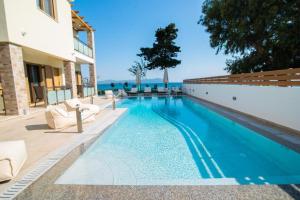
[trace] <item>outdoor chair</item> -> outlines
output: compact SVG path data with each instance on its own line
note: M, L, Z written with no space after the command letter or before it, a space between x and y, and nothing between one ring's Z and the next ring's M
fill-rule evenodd
M34 87L35 101L35 106L36 108L36 103L41 100L44 100L44 87L42 86L34 86L33 89Z
M182 92L180 88L176 87L175 87L171 89L171 93L174 94L181 94Z
M163 87L158 87L157 90L158 94L167 94L168 93L168 89Z
M7 181L12 179L17 176L17 175L25 162L27 158L27 153L25 143L22 139L17 141L6 141L0 142L0 182Z
M129 96L130 95L137 95L138 94L138 90L135 86L134 88L131 88L131 90L127 92Z
M79 99L75 98L73 99L71 99L64 101L64 103L66 107L68 112L76 111L76 108L79 107L81 109L85 109L94 114L98 114L100 111L100 110L99 106L91 104L86 104L79 101Z
M128 96L124 89L119 89L118 92L117 97L124 97Z
M48 106L45 113L48 126L53 129L59 129L64 128L70 126L76 125L77 123L76 113L75 111L71 112L68 112L58 106ZM82 120L84 123L94 121L95 119L95 114L86 110L83 110L81 113Z
M147 95L151 95L152 93L151 87L145 87L144 90L144 94Z
M112 99L114 95L112 90L105 90L105 97L108 99Z

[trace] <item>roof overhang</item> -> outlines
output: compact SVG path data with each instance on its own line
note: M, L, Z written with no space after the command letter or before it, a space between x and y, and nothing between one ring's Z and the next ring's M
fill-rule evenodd
M72 11L72 19L73 29L77 31L96 31L92 28L93 27L89 25L88 22L84 21L83 19L84 17L78 15L79 11L72 10L71 13Z

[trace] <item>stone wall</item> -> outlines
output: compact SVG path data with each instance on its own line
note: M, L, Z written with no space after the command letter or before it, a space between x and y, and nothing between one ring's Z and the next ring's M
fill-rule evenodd
M75 63L73 62L68 61L64 62L64 68L65 78L65 82L67 87L71 88L73 98L77 97L77 87L76 80L75 67Z
M0 71L4 97L6 113L9 115L20 115L28 113L29 108L26 87L24 66L22 48L13 44L3 43L0 46Z
M89 72L90 80L90 84L95 87L95 91L97 95L97 80L96 63L95 46L95 42L94 33L93 31L89 31L88 34L88 45L93 48L93 52L94 62L93 64L89 64Z

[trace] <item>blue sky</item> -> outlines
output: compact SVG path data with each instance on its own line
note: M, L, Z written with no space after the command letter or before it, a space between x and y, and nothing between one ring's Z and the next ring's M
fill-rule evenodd
M224 70L226 57L222 54L215 55L216 51L209 46L209 36L201 25L197 24L201 11L202 0L87 0L75 0L74 5L74 9L80 11L80 15L96 29L95 35L96 45L97 73L100 80L106 80L111 79L115 80L134 79L129 73L128 69L135 61L140 59L136 55L139 51L140 47L150 47L155 40L154 36L155 30L160 27L164 27L172 22L179 28L177 43L181 48L181 52L178 58L182 60L182 64L173 69L169 69L169 77L170 81L182 81L183 79L227 74ZM162 78L163 72L159 70L147 71L147 78Z

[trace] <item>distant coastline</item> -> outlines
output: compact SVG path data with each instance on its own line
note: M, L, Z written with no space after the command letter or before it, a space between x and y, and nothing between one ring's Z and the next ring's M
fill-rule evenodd
M97 90L111 90L124 89L124 83L126 82L128 83L128 87L127 88L129 89L136 86L134 81L125 81L123 82L113 82L105 83L98 82L97 88L99 89ZM159 87L164 87L164 83L161 81L159 82L142 82L141 87L142 89L147 86L152 88ZM172 82L168 83L168 85L169 88L176 87L181 88L182 86L182 82ZM114 83L114 87L111 87L111 83Z
M129 80L108 80L98 81L98 84L103 84L120 83L122 84L126 82L131 84L135 84L135 80L133 79ZM144 79L143 78L142 83L162 83L163 81L163 80L159 78L156 78L152 79Z

